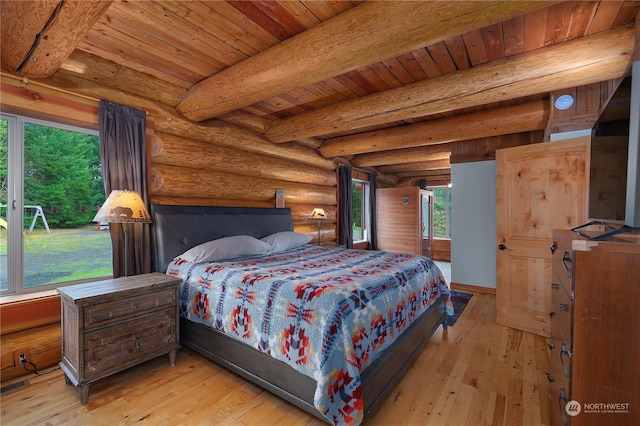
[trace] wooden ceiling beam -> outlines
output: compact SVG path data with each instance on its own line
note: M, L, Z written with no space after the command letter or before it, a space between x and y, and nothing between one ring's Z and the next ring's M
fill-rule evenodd
M53 75L64 61L70 55L81 40L111 4L113 0L17 1L3 0L1 24L2 28L2 69L7 72L34 78L45 78ZM24 20L20 17L30 17Z
M283 142L305 137L310 137L413 118L522 97L565 88L579 86L621 77L630 66L634 45L635 30L631 27L623 27L528 52L519 55L491 62L464 70L421 81L405 86L359 98L274 121L266 136L274 142Z
M399 164L424 161L430 161L449 158L451 153L451 143L446 144L442 144L412 148L394 150L390 151L376 152L368 154L363 154L356 156L351 160L351 164L356 167L373 167L383 165Z
M415 176L411 176L400 178L395 186L397 187L404 186L402 187L411 186L418 186L421 179L425 179L427 181L427 185L432 186L430 185L436 186L445 185L451 182L451 175L450 170L442 170L426 171L419 174Z
M538 101L494 110L483 111L409 125L326 140L318 151L326 158L371 152L375 152L422 146L507 134L523 132L545 128L548 122L549 111L547 101Z
M448 157L436 160L418 162L404 163L378 167L376 168L378 172L388 174L394 174L399 177L403 177L402 173L419 173L427 170L450 169L451 165Z
M453 2L440 2L436 8L429 2L366 2L243 61L200 82L191 88L177 107L178 111L190 120L202 121L313 83L320 81L444 40L449 37L487 26L536 9L548 6L551 2L539 2L533 1L511 2L486 1L478 2Z

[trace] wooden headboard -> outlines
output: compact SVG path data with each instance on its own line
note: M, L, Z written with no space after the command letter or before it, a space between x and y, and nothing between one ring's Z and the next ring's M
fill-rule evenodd
M248 235L259 238L281 231L293 231L293 223L290 209L286 208L215 207L211 206L186 206L151 204L151 212L153 224L154 266L155 271L164 273L172 259L189 249L195 246L214 239L238 235Z

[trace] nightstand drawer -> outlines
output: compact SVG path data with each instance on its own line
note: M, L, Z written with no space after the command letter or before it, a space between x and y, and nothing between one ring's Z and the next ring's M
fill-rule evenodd
M108 370L115 368L121 370L128 367L129 362L136 363L147 355L176 346L176 331L175 310L171 309L120 323L116 326L102 329L88 333L85 337L85 374L88 380L92 375L101 375Z
M174 289L167 289L156 293L145 294L87 307L84 311L84 319L85 329L87 329L126 319L128 317L139 316L149 312L162 310L176 305L176 293Z

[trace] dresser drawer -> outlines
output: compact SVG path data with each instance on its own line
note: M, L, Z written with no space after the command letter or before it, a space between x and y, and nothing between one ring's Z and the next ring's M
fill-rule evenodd
M131 317L143 315L150 312L163 310L176 305L176 291L173 289L167 289L158 292L143 294L96 305L88 306L84 309L84 323L85 329L107 325L112 322L116 322Z
M563 287L563 285L554 281L551 286L551 312L550 310L552 334L564 340L568 345L569 351L571 348L571 344L572 340L571 335L571 320L573 304L568 295Z
M562 285L568 295L571 295L573 291L572 282L573 282L574 266L573 252L570 247L564 247L561 245L554 254L552 266L554 280Z
M110 370L121 370L130 366L129 363L135 364L147 356L176 346L177 340L175 314L175 308L126 321L113 326L87 333L85 337L85 376L89 381L92 376L102 376Z
M572 398L568 395L569 383L567 382L550 383L549 397L551 398L549 402L550 406L551 424L555 426L565 426L570 424L571 417L567 413L565 408L567 403Z

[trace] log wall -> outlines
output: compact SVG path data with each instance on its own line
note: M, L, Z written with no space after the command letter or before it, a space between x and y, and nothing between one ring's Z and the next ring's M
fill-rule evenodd
M122 95L104 88L92 90L86 86L69 90L70 81L61 80L65 76L59 75L47 81L31 81L2 74L2 110L46 119L51 119L84 127L97 128L97 96L147 111L147 144L149 175L149 196L153 203L185 205L193 204L202 205L274 207L276 189L284 190L286 207L291 208L296 231L317 237L317 224L309 219L312 209L321 206L329 215L329 220L322 223L321 242L336 242L337 177L335 164L309 147L291 144L274 144L259 133L217 120L194 123L179 117L172 109L154 100Z

